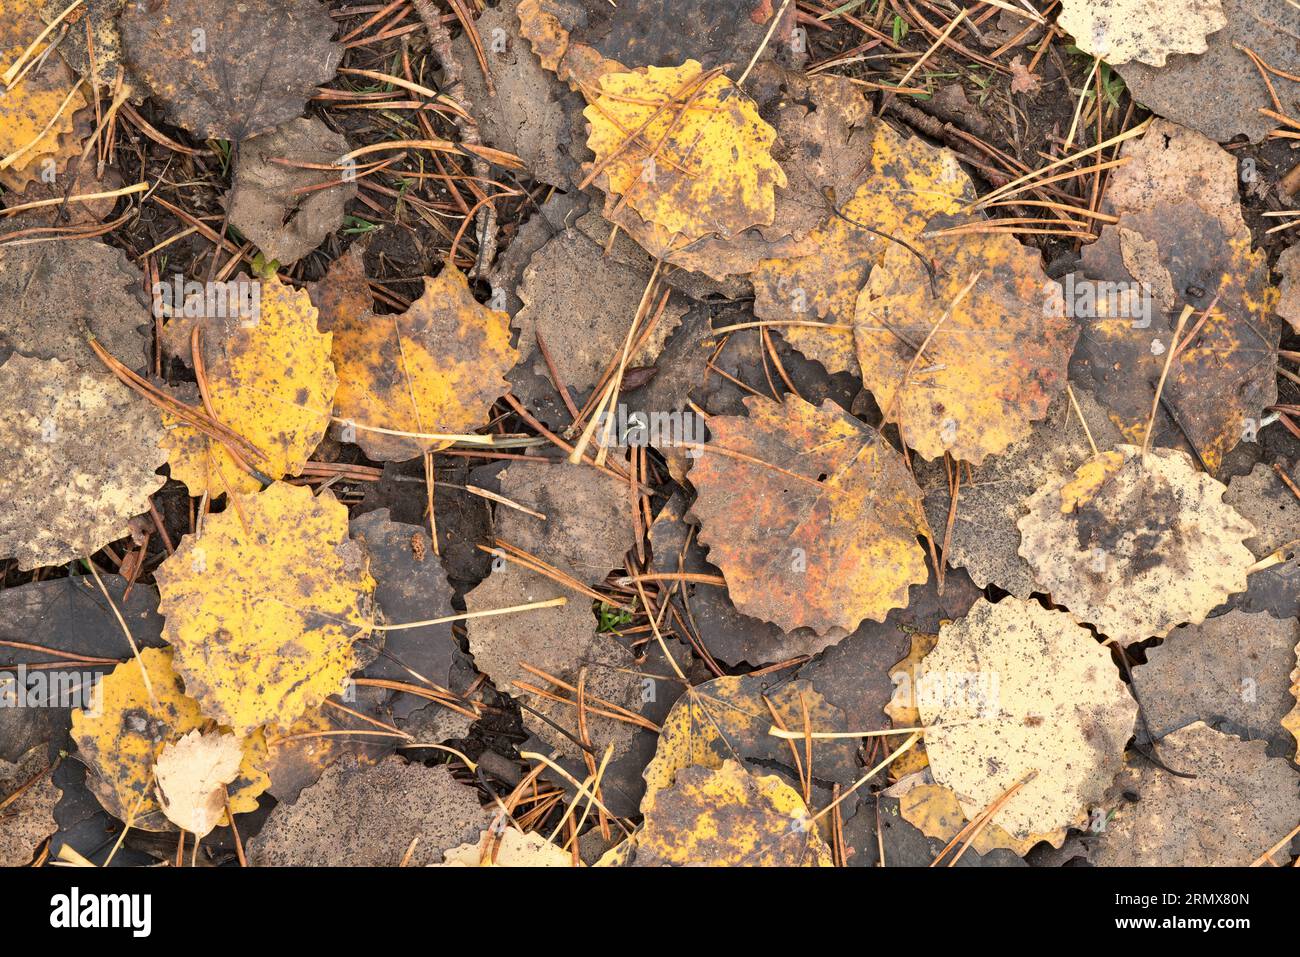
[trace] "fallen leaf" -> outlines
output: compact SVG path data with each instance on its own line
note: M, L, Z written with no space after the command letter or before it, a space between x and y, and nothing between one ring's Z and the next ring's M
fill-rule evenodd
M348 538L347 509L326 491L315 497L309 488L276 483L258 495L235 495L225 512L208 516L201 536L187 535L156 572L165 624L164 636L176 649L176 668L206 713L242 735L266 723L283 728L343 686L344 681L360 664L355 644L371 632L371 596L375 587L364 550Z
M53 810L59 793L51 781L48 758L43 747L37 745L11 763L0 757L0 867L10 868L25 867L33 860L40 845L58 829Z
M291 867L347 866L352 867L397 867L410 852L410 865L422 866L439 862L444 852L476 838L489 822L489 816L480 806L475 790L457 781L449 766L429 767L393 756L374 766L361 766L350 756L329 768L317 783L303 791L295 803L277 805L259 834L248 842L248 862L254 866Z
M85 79L93 78L100 89L113 89L119 77L124 75L121 60L121 39L116 20L128 0L82 0L81 4L61 21L69 26L70 37L59 45L59 54ZM62 0L42 0L39 14L48 23L54 23L68 5ZM90 57L93 43L93 63Z
M1050 401L1062 390L1078 331L1073 321L1065 316L1054 284L1042 271L1039 253L1005 234L984 233L961 238L944 250L942 272L929 284L926 266L912 251L894 244L885 250L858 297L853 321L858 360L864 381L889 421L897 423L905 443L929 460L945 455L977 465L1029 434L1032 421L1045 417Z
M337 318L333 326L333 357L338 370L338 389L334 399L336 415L344 421L344 432L374 459L400 461L451 445L453 440L424 439L390 434L375 429L431 435L461 435L485 424L491 406L508 388L503 376L516 362L517 352L510 344L509 316L477 303L462 272L447 264L435 279L425 278L423 295L402 314L377 316L367 311Z
M1080 621L1095 625L1101 633L1124 645L1167 634L1180 623L1198 624L1231 594L1247 588L1246 571L1255 560L1242 541L1255 533L1253 527L1223 501L1225 487L1206 474L1196 471L1190 459L1179 450L1154 448L1146 454L1136 446L1120 445L1062 476L1052 478L1024 503L1028 513L1017 522L1022 536L1020 553L1028 562L1039 586Z
M799 794L775 775L755 776L735 761L724 760L718 768L689 767L680 771L673 785L660 792L653 806L646 811L645 823L635 839L635 866L683 865L798 867L833 866L831 856Z
M159 446L163 430L156 410L110 375L79 371L72 363L13 355L0 366L0 395L7 397L0 411L0 555L16 558L20 569L61 564L94 554L107 544L127 534L128 519L149 510L149 498L165 481L156 472L166 457Z
M354 170L342 169L336 171L308 168L298 164L330 165L338 162L350 150L346 140L315 117L291 119L270 132L253 137L242 144L236 156L231 192L227 200L229 222L264 253L267 259L288 266L309 253L343 224L346 204L358 194Z
M807 255L763 261L753 273L756 317L775 322L826 322L845 327L852 325L858 293L886 249L901 242L912 244L937 216L956 216L964 204L975 201L974 186L951 151L931 147L919 137L904 137L882 122L875 125L868 157L859 160L870 173L854 193L836 199L827 221L809 235L813 251ZM859 372L858 359L850 331L793 325L780 329L792 346L832 371Z
M1161 761L1191 777L1175 776L1140 756L1132 759L1116 782L1108 803L1114 809L1092 856L1098 867L1116 867L1140 865L1159 867L1242 867L1250 865L1293 828L1300 812L1295 773L1284 759L1266 757L1264 741L1244 742L1198 722L1164 737L1160 744ZM1134 804L1122 796L1131 793L1139 798Z
M1012 93L1036 94L1042 86L1042 79L1030 70L1023 62L1023 56L1018 55L1008 63L1012 78L1010 84L1010 89Z
M1224 28L1226 20L1220 0L1113 0L1063 0L1057 25L1072 36L1080 50L1113 66L1135 61L1163 68L1169 54L1201 54L1207 51L1206 36Z
M1296 332L1300 333L1300 242L1285 249L1279 256L1276 265L1276 272L1282 276L1279 286L1279 297L1276 314L1287 321Z
M1159 646L1146 650L1147 663L1134 670L1133 681L1140 696L1151 736L1157 739L1199 720L1250 739L1271 739L1281 735L1281 721L1292 706L1287 676L1295 661L1296 647L1300 642L1300 622L1278 620L1264 613L1248 614L1236 610L1175 630Z
M499 829L489 828L483 830L477 841L463 844L446 852L442 863L431 866L454 867L574 867L571 855L546 839L543 835L535 831L523 832L514 827L507 826Z
M1133 62L1118 68L1135 101L1161 116L1194 129L1221 143L1243 133L1256 143L1278 126L1278 121L1259 112L1259 108L1273 108L1270 85L1285 105L1294 103L1300 82L1274 73L1265 78L1242 48L1250 49L1272 68L1295 75L1297 64L1294 38L1300 34L1300 11L1287 3L1264 0L1220 0L1226 25L1208 37L1206 53L1173 54L1161 68ZM1162 11L1161 17L1167 25L1178 17Z
M680 67L649 66L637 71L604 74L585 113L590 125L588 144L595 156L596 181L606 193L616 194L645 220L688 242L715 233L726 239L752 226L772 223L775 213L775 187L787 185L786 175L770 154L777 132L759 117L752 102L725 76L708 77L698 62L689 59ZM628 133L636 131L640 134L629 142Z
M149 360L149 340L145 332L152 320L141 293L144 283L140 272L119 250L92 239L68 239L60 242L0 246L0 298L8 304L0 323L0 363L14 353L35 358L71 360L84 370L101 372L105 369L88 343L92 334L111 355L135 371L143 371Z
M331 40L336 26L325 10L312 0L245 0L210 3L203 0L154 0L149 4L127 3L119 20L125 56L132 72L164 108L169 119L202 139L221 139L239 142L271 130L302 115L317 87L331 82L344 50Z
M1245 545L1258 558L1263 558L1280 548L1295 545L1300 523L1300 500L1272 467L1258 463L1248 474L1234 476L1229 482L1224 501L1255 527L1255 535L1245 540Z
M269 479L298 475L326 432L338 380L330 358L331 334L317 331L317 311L306 292L296 290L273 278L241 281L258 284L257 308L220 315L174 318L163 328L164 344L170 354L190 357L192 328L201 327L201 353L214 418L252 443L264 456L247 464L262 475L253 475L231 458L228 448L204 434L163 414L168 430L163 442L173 478L185 483L193 496L256 492Z
M888 794L898 796L899 812L905 820L930 838L941 840L946 845L963 832L969 821L955 793L948 787L924 781L897 793L901 785L889 788ZM1019 841L996 824L990 823L976 832L966 831L962 841L955 846L961 847L966 836L972 837L969 852L986 855L1002 849L1022 858L1036 842L1032 837ZM929 776L924 771L917 776L923 779Z
M225 816L226 786L238 776L243 757L239 740L235 735L216 732L204 734L195 729L174 742L164 744L154 764L159 799L165 816L180 828L200 838L207 836Z
M1018 840L1039 835L1059 847L1065 828L1081 824L1089 807L1099 801L1119 769L1120 759L1137 717L1137 704L1125 688L1107 650L1065 614L1010 597L998 603L978 602L964 620L942 626L935 648L925 657L917 701L934 781L954 790L968 819L973 819L1018 784L1022 785L989 819Z
M807 626L822 635L834 627L851 632L863 619L883 620L890 609L906 604L908 586L928 580L924 550L916 540L926 529L920 494L900 455L878 434L828 402L817 408L792 395L781 405L756 396L746 400L749 417L713 416L708 422L712 437L690 475L700 495L692 508L702 525L699 537L726 578L729 594L740 612L774 623L784 630Z
M203 728L206 719L194 697L189 696L174 666L173 651L167 648L143 648L138 658L123 662L99 682L96 708L73 710L71 734L82 760L92 769L87 784L106 811L134 827L150 831L168 830L171 826L155 797L154 766L163 748L188 733ZM240 771L228 789L227 799L232 813L246 813L257 808L257 797L265 791L270 780L259 766L256 742L243 738Z

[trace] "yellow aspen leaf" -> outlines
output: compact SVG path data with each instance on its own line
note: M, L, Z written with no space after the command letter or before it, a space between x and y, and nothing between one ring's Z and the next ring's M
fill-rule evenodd
M902 242L913 244L935 216L955 216L964 204L975 200L974 186L950 150L933 148L918 137L904 137L882 122L876 125L866 161L870 173L852 195L836 197L838 215L828 208L829 218L809 235L812 249L807 255L763 260L753 272L756 316L763 320L829 322L848 327L853 323L857 294L886 249ZM851 333L790 325L779 329L790 344L831 372L858 371L858 359Z
M954 792L949 788L931 782L921 781L906 789L899 797L899 812L906 821L923 832L928 837L950 842L967 826L969 820ZM989 823L975 834L970 846L971 851L984 856L999 848L1009 850L1022 858L1035 844L1044 839L1056 840L1057 834L1034 835L1023 840L1017 840L996 824Z
M197 700L188 695L175 667L171 648L142 648L139 660L126 660L99 681L95 708L73 710L70 730L79 752L89 766L88 786L107 811L136 828L154 831L171 828L155 796L154 766L163 748L187 734L204 728L208 723ZM244 814L257 808L257 799L271 782L258 761L264 753L252 736L242 739L240 768L226 790L231 812ZM148 675L147 686L141 666Z
M584 114L590 125L588 145L596 157L597 181L607 193L620 195L643 219L689 241L715 233L727 239L752 226L772 224L775 213L775 189L787 185L786 175L770 153L777 132L759 116L754 103L722 74L707 78L699 63L688 59L681 67L649 67L634 71L603 74Z
M1247 569L1256 561L1243 542L1255 534L1255 528L1223 500L1225 486L1195 468L1189 456L1177 449L1152 448L1145 456L1139 446L1121 445L1066 475L1053 477L1024 503L1028 513L1017 521L1022 537L1020 549L1040 587L1081 621L1095 625L1101 633L1125 645L1168 634L1177 624L1198 624L1229 596L1247 588Z
M269 479L298 475L324 435L329 422L337 381L331 357L331 334L317 330L317 311L306 292L291 288L274 277L243 281L261 283L257 309L227 310L226 317L174 318L163 331L170 354L191 357L190 334L196 323L201 327L202 359L215 419L252 443L265 456L246 463ZM163 442L173 477L185 483L193 496L256 492L265 483L235 462L224 445L164 414L169 431Z
M424 294L402 314L377 316L368 311L338 315L333 327L333 352L339 383L335 398L335 413L370 458L398 462L450 445L451 441L419 439L373 431L370 427L426 434L463 434L478 428L487 420L490 407L509 387L504 378L519 357L512 345L508 315L476 302L464 274L448 263L436 278L425 280Z
M889 420L898 424L904 441L927 460L948 454L976 465L1028 435L1033 421L1043 419L1053 398L1063 391L1078 328L1065 314L1057 286L1042 271L1039 253L1006 234L975 234L945 246L941 270L931 279L925 264L911 250L893 244L885 251L855 303L854 334L863 381Z
M544 835L534 831L525 832L509 826L502 829L485 828L476 842L464 844L446 851L443 863L430 866L453 867L570 867L575 865L571 854L547 840Z
M58 53L47 55L48 39L34 49L28 62L40 63L0 97L0 161L17 156L0 174L8 187L20 188L37 175L43 158L60 152L60 139L74 131L74 112L88 105L84 94L75 88L80 84ZM40 3L35 0L0 0L0 70L8 69L40 34L45 26L39 15Z
M866 618L881 622L890 609L906 606L908 587L928 580L925 552L916 537L927 530L919 490L899 453L878 434L828 401L818 408L791 394L780 404L759 396L745 399L749 416L715 416L708 421L712 437L689 474L699 493L692 512L703 522L698 539L710 549L709 560L722 569L730 596L741 613L773 622L786 631L806 626L823 635L836 628L850 633Z
M1053 833L1052 843L1059 846L1066 827L1084 822L1088 808L1100 801L1120 767L1121 756L1133 729L1138 706L1123 683L1107 648L1063 612L1049 611L1036 602L1007 597L995 605L982 599L963 620L943 625L934 648L926 657L918 703L933 780L955 791L965 817L972 820L1016 785L1021 785L990 818L1016 840Z
M660 793L653 807L646 813L644 827L635 837L635 866L692 865L727 866L833 866L832 857L802 799L795 790L775 775L753 775L737 761L725 760L715 769L696 766L683 769L672 786Z
M158 795L165 816L180 828L200 838L207 835L225 816L226 787L239 774L242 757L240 742L236 735L217 732L202 733L195 729L173 743L164 744L154 767Z
M894 686L894 693L883 709L893 728L918 727L921 720L917 700L917 690L920 676L923 672L922 660L933 648L939 636L916 631L912 636L908 655L890 668L889 677ZM929 764L923 739L917 741L912 748L897 758L889 768L890 780L898 781L910 774L924 770Z
M347 508L326 491L314 497L310 489L277 482L256 495L235 495L228 509L208 517L201 536L188 535L156 572L165 624L163 635L176 649L176 668L206 713L242 734L265 724L283 728L342 687L345 680L359 665L355 643L370 634L374 583L363 547L349 539Z

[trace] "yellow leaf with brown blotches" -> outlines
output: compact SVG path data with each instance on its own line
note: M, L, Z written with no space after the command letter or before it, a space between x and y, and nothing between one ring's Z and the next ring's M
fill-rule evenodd
M176 668L207 714L243 734L265 724L283 728L342 687L346 678L359 666L355 644L370 633L372 621L371 597L375 587L363 547L349 539L347 508L326 491L315 497L309 488L278 483L255 495L235 495L226 511L208 517L201 536L188 535L156 572L165 639L176 648Z

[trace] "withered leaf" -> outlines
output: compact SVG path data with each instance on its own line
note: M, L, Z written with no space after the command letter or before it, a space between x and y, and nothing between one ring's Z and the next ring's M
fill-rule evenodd
M260 833L249 841L248 856L251 865L283 867L341 866L398 867L417 838L409 863L418 866L440 862L444 852L474 839L489 822L489 815L481 808L474 789L457 782L448 766L428 767L393 756L374 766L362 766L349 756L333 766L293 804L277 805Z
M1101 633L1125 645L1166 634L1179 623L1199 623L1230 594L1246 589L1246 571L1255 560L1242 541L1254 534L1254 527L1223 501L1225 487L1206 474L1196 471L1189 457L1177 450L1121 445L1086 462L1075 471L1050 479L1024 503L1028 513L1017 522L1022 535L1020 553L1032 567L1036 582L1079 620L1095 625Z
M1264 741L1245 742L1198 722L1164 737L1160 745L1160 760L1184 773L1176 776L1140 756L1133 756L1113 787L1108 803L1114 810L1092 856L1099 867L1142 866L1248 866L1284 837L1300 817L1300 802L1295 773L1284 759L1267 757ZM1139 798L1135 803L1123 796L1131 793Z
M31 749L12 763L0 758L0 868L25 867L32 861L40 844L58 830L53 810L59 794L51 780L48 757L43 747L38 746Z
M332 38L336 25L315 0L153 0L149 3L127 3L120 18L124 54L131 69L165 109L170 120L199 137L243 141L301 116L316 87L331 81L344 51Z
M978 602L964 620L942 626L936 646L924 659L918 703L934 780L954 790L968 819L973 819L1019 783L1020 787L990 819L1018 840L1040 834L1059 846L1066 827L1081 823L1089 807L1099 801L1119 769L1121 755L1133 729L1138 706L1123 683L1107 649L1064 613L1047 610L1035 602L1006 597L1000 603Z
M159 445L163 427L156 410L111 375L80 371L72 363L13 355L0 366L0 394L6 397L0 408L0 555L16 558L21 569L60 564L92 554L126 533L128 519L149 510L149 497L162 486L164 479L156 473L166 457Z
M925 266L913 251L893 243L886 249L856 301L854 336L863 380L889 421L897 423L905 443L929 460L945 455L977 465L1029 433L1032 421L1045 417L1050 402L1064 387L1069 357L1079 333L1041 267L1040 255L1006 234L981 233L942 246L942 270L931 285Z
M266 723L283 728L343 686L343 682L360 664L355 644L370 633L374 585L363 548L348 538L347 509L327 491L315 497L309 488L276 483L256 495L235 496L226 511L208 517L201 536L187 535L156 572L167 639L177 650L176 668L207 714L243 734Z
M692 508L702 523L700 539L724 574L730 596L741 613L773 622L785 631L807 626L822 635L835 628L851 631L864 619L883 620L890 609L906 604L908 586L928 580L924 550L916 538L926 530L920 492L898 452L878 434L827 401L819 409L792 395L779 404L756 396L746 400L749 417L715 416L707 421L713 436L689 474L700 495Z
M200 838L211 832L225 815L226 787L238 776L243 756L239 740L235 735L216 732L202 733L195 729L176 741L164 744L153 765L162 811L171 822Z
M1134 61L1164 68L1169 54L1201 54L1207 50L1206 35L1222 29L1226 21L1220 0L1067 0L1063 0L1058 25L1073 36L1079 49L1114 66Z
M241 145L236 157L232 186L227 203L229 222L271 259L288 266L304 256L342 225L345 206L357 193L355 178L349 178L345 170L331 171L286 164L336 164L349 150L347 140L314 117L294 118L268 133L253 137Z
M446 852L442 863L431 866L457 867L574 867L572 856L536 831L524 832L509 826L503 828L490 827L484 830L477 841L463 844Z

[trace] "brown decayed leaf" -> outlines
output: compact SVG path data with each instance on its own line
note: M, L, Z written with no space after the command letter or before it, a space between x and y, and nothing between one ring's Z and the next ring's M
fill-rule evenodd
M238 142L269 131L287 121L299 117L318 86L328 83L334 75L344 50L331 40L336 25L315 0L247 0L215 2L204 0L157 0L150 4L127 3L119 19L125 55L132 71L165 109L170 120L202 139L217 138Z
M92 72L100 89L112 89L122 72L121 55L121 39L116 18L128 0L83 0L82 4L62 19L69 28L69 37L59 45L59 54L84 78L89 79ZM60 0L43 0L40 7L41 17L48 23L54 22L69 4ZM93 65L90 55L93 43ZM89 42L86 22L89 21Z
M257 495L237 495L225 511L208 517L201 536L188 535L156 572L165 624L164 636L177 650L176 668L207 714L243 734L265 723L284 728L340 688L359 663L354 644L370 633L372 580L363 548L348 539L347 509L326 491L314 497L309 488L276 483Z
M1162 116L1195 129L1222 143L1243 132L1253 141L1259 141L1280 124L1259 112L1259 108L1274 108L1268 85L1243 48L1250 49L1272 68L1296 76L1300 69L1294 42L1300 34L1300 10L1284 0L1220 0L1227 25L1207 37L1207 51L1200 54L1172 54L1162 68L1133 62L1118 68L1135 101ZM1286 109L1300 91L1300 82L1273 73L1268 79Z
M164 744L154 764L158 798L165 816L180 828L202 839L225 817L226 786L238 776L243 758L239 739L235 735L216 732L202 733L195 729L176 741Z
M544 465L540 459L537 463L514 462L500 473L500 492L510 500L545 516L545 520L504 505L495 506L495 526L497 537L590 584L603 580L609 571L623 567L626 552L634 543L628 484L586 465L572 465L561 459Z
M323 866L396 867L403 861L413 840L417 839L409 864L419 866L440 862L444 851L475 839L489 822L488 815L480 806L475 790L456 781L449 766L429 767L391 756L375 766L362 766L349 756L328 769L317 783L303 791L295 803L277 805L259 834L248 842L248 859L253 866L298 867Z
M1121 445L1048 482L1024 503L1028 513L1017 522L1023 538L1019 553L1027 560L1039 585L1079 620L1095 625L1101 633L1124 644L1164 635L1181 622L1199 623L1231 594L1247 588L1246 571L1255 560L1242 541L1254 534L1254 528L1222 500L1226 488L1205 473L1197 472L1188 456L1178 450L1154 448L1145 455L1137 446Z
M534 831L526 832L509 826L502 828L488 828L482 831L477 841L466 843L446 851L443 862L431 866L454 867L570 867L575 865L571 855L546 839L544 835Z
M61 151L60 138L73 132L74 113L87 103L74 75L59 55L51 54L0 98L0 161L13 160L0 173L0 179L6 187L19 189L40 173L43 160ZM45 25L38 15L39 5L35 0L0 0L0 62L7 70L41 33ZM32 55L40 62L49 38Z
M628 331L646 292L649 275L604 255L598 246L575 229L568 229L548 241L532 258L517 293L524 305L514 319L520 331L519 353L534 357L533 363L545 375L545 366L536 345L538 335L544 341L563 384L582 394L595 385L612 362L621 358ZM687 310L680 294L673 294L640 349L629 350L628 367L651 365ZM658 310L660 292L647 304L634 345Z
M148 338L144 333L151 320L140 291L143 285L141 274L119 250L92 239L71 239L56 243L0 246L0 300L7 304L0 320L0 363L14 352L35 358L71 360L86 371L105 371L88 342L92 334L107 351L133 370L142 372L148 361Z
M645 824L635 838L635 866L692 865L729 866L832 866L832 858L799 794L776 775L752 775L741 763L725 759L717 769L694 766L681 770L672 786L660 792L652 808L646 811Z
M1230 481L1223 500L1255 527L1254 537L1246 539L1245 544L1257 558L1263 558L1277 549L1295 545L1300 531L1300 501L1274 469L1264 464L1256 464L1250 473L1234 476Z
M174 317L164 328L164 343L171 355L191 356L191 331L197 323L201 329L202 355L212 409L217 420L252 443L264 456L246 464L271 479L298 474L325 434L338 380L330 358L331 334L318 332L317 313L307 293L282 284L277 277L242 282L260 282L260 303L254 315L227 309L227 316ZM172 477L184 482L193 496L256 492L264 481L237 464L224 445L164 414L168 432L162 444L167 451Z
M1024 501L1049 478L1081 466L1091 454L1084 428L1064 392L1055 398L1044 421L1034 425L1029 434L977 467L954 469L941 463L914 463L918 481L925 492L926 513L939 545L947 538L946 560L952 565L965 568L976 585L982 588L992 583L1022 599L1037 590L1031 568L1019 554L1020 536L1016 523L1025 513ZM1111 448L1120 437L1090 394L1080 388L1072 389L1098 448ZM956 511L950 535L946 535L951 503L950 482L954 473L960 476Z
M14 208L53 199L62 200L65 195L82 196L99 193L109 193L124 186L121 175L116 167L107 164L100 173L96 163L87 162L68 169L63 178L55 177L54 182L35 178L20 191L6 193L2 196L4 208ZM40 228L97 225L109 218L117 203L116 197L32 208L0 218L0 234Z
M57 830L58 826L53 814L53 808L58 799L58 791L51 782L48 759L44 745L32 748L13 763L0 759L0 868L26 867L35 856L39 845Z
M1284 837L1300 818L1300 801L1294 772L1284 759L1267 757L1264 741L1245 742L1198 722L1165 737L1160 744L1160 759L1184 774L1176 776L1140 756L1133 756L1113 787L1108 804L1114 809L1092 857L1097 866L1118 867L1140 865L1162 867L1248 866ZM1124 796L1131 793L1139 798L1134 803Z
M878 434L827 401L819 408L790 395L780 404L756 396L746 400L749 417L715 416L707 421L713 436L689 474L700 494L692 509L701 522L700 541L710 548L710 560L722 569L731 598L742 613L773 622L786 631L807 626L822 635L835 627L851 632L863 619L882 620L890 609L906 604L908 586L928 580L924 550L916 537L926 529L920 494L900 455Z
M0 463L0 555L16 558L20 569L57 565L93 554L110 542L127 534L128 519L149 510L149 497L161 487L164 479L155 473L166 457L159 447L162 425L155 409L110 375L80 371L72 363L13 355L0 368Z
M1020 782L1024 783L990 819L1017 839L1051 834L1051 842L1059 847L1065 828L1081 823L1089 806L1099 801L1119 768L1120 759L1137 717L1137 704L1125 688L1106 648L1063 613L1044 609L1036 603L1007 598L994 605L981 600L964 620L943 626L933 651L924 658L918 705L934 780L954 790L968 819L973 819Z
M1159 647L1147 649L1147 663L1134 670L1133 681L1139 692L1151 735L1158 739L1199 719L1215 725L1227 721L1225 729L1254 740L1280 737L1282 720L1292 704L1287 676L1295 661L1295 650L1300 641L1300 622L1276 619L1265 613L1248 614L1237 609L1199 623L1174 630Z
M358 193L355 178L349 178L344 170L332 171L285 165L275 160L286 160L296 164L333 164L349 151L347 140L314 117L294 118L267 133L252 138L241 145L236 157L232 186L227 202L229 222L262 251L267 259L289 266L315 248L342 225L345 206ZM324 189L316 188L325 183L335 184Z
M155 796L154 765L162 749L186 733L204 728L206 720L197 701L187 693L175 668L172 649L142 649L138 660L126 660L101 680L97 690L96 710L73 710L71 734L81 758L89 766L88 786L107 811L130 825L147 830L169 830L171 826ZM261 766L265 748L257 739L243 738L240 771L226 791L231 811L237 814L255 810L258 796L265 791L270 781ZM150 677L146 685L142 669Z
M957 240L942 256L942 269L931 288L924 265L912 251L894 244L887 248L858 297L854 317L854 336L863 380L890 421L898 423L904 442L928 460L949 455L977 465L1029 434L1032 421L1045 417L1050 401L1064 388L1068 362L1079 331L1072 320L1064 315L1057 285L1043 274L1039 253L1005 234L978 234ZM916 351L925 344L920 360Z
M508 389L503 375L516 363L517 352L510 344L509 316L476 302L464 275L448 264L435 279L425 279L423 295L402 314L378 316L368 312L339 316L333 324L333 353L339 380L335 401L335 414L345 421L344 430L372 458L394 462L412 458L426 450L444 448L455 440L438 440L386 434L374 428L413 433L452 435L468 433L484 424L494 401Z
M1279 255L1275 269L1282 277L1279 287L1279 298L1276 310L1277 315L1286 320L1296 332L1300 333L1300 242L1289 247Z
M886 248L897 244L878 232L915 246L917 237L937 215L955 216L963 204L974 200L974 187L951 151L932 148L919 137L905 138L881 121L874 128L869 157L862 161L869 175L853 193L836 197L838 212L810 234L811 253L797 257L764 261L754 270L755 313L760 319L776 321L822 321L847 326L853 322L857 295ZM860 371L852 335L842 331L793 326L780 329L791 345L832 371Z
M753 226L773 223L775 212L775 189L787 185L786 175L770 154L777 132L759 117L753 102L723 75L707 79L699 63L689 59L680 67L649 66L637 71L608 73L601 77L584 114L590 123L588 146L596 156L597 182L608 194L616 194L644 219L687 243L714 233L727 239ZM628 135L639 132L629 143Z
M1057 24L1074 38L1079 49L1112 65L1117 65L1135 61L1162 68L1170 54L1200 54L1207 50L1206 36L1221 29L1226 22L1220 0L1072 0L1064 0Z

